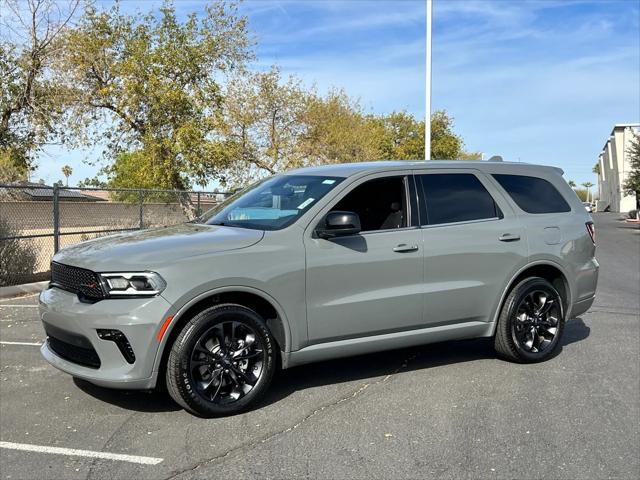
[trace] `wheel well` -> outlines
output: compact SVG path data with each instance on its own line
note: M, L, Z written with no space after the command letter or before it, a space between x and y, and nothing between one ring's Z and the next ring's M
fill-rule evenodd
M164 379L164 374L171 346L182 329L185 324L196 314L211 306L227 303L233 303L241 305L251 309L257 313L264 319L276 342L278 347L276 350L283 350L286 346L286 337L283 322L278 313L271 303L260 296L249 292L231 291L211 295L197 302L186 310L180 317L172 328L166 341L162 355L158 379Z
M529 267L519 274L513 281L510 286L509 291L515 285L516 285L522 280L529 277L540 277L545 279L551 283L561 295L565 314L568 310L570 299L570 290L566 279L562 272L557 268L551 265L543 264Z

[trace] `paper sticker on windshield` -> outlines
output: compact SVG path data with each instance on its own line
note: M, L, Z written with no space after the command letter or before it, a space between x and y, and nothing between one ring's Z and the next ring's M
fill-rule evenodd
M322 184L331 185L335 183L335 180L331 179L325 179L322 183Z
M301 210L305 208L312 203L315 199L314 198L310 198L306 200L297 207L298 210Z

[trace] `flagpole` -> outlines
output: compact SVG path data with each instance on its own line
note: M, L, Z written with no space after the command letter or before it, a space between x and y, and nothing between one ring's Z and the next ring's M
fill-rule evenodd
M425 160L431 160L431 125L430 121L431 115L432 74L432 6L433 0L426 0L426 79L425 102Z

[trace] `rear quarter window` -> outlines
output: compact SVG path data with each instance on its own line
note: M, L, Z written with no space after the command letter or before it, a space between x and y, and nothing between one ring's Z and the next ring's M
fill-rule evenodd
M544 179L536 177L517 175L494 174L492 175L507 192L518 206L525 212L534 214L555 213L570 212L571 208L567 202L556 188L548 181Z

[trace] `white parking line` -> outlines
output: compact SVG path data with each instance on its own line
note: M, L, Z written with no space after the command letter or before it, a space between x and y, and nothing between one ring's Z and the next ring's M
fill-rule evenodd
M2 299L0 301L0 305L2 302L9 301L19 299L23 299L30 298L32 297L40 294L40 292L35 293L31 294L17 297Z
M42 343L22 342L2 341L0 341L0 344L5 345L12 345L31 346L36 346L38 347L42 345Z
M51 454L96 458L148 465L156 465L162 462L162 458L140 456L93 451L35 445L7 442L0 442L0 448Z
M38 308L38 305L16 305L4 304L0 304L0 308L4 307L7 308Z

